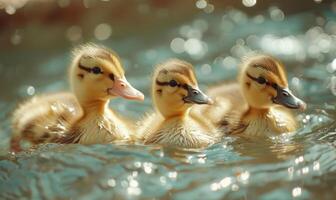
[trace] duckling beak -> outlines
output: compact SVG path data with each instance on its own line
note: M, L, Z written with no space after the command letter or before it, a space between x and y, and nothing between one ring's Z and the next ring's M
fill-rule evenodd
M306 103L292 94L290 90L287 88L282 88L278 87L277 90L277 96L272 99L274 103L279 104L291 109L298 109L302 110L302 111L306 109Z
M183 98L184 102L188 103L203 104L209 104L209 105L213 104L213 100L202 92L201 90L193 88L190 86L188 86L188 94L187 96Z
M113 87L108 89L108 94L122 97L126 99L143 101L144 99L144 94L133 87L131 85L126 79L127 78L116 78L114 82L114 83Z

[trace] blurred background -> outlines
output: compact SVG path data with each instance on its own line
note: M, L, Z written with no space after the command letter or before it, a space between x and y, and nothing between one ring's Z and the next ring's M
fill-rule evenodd
M0 194L0 199L17 199L24 196L30 199L112 199L144 199L148 198L183 199L333 199L336 195L336 139L335 106L336 84L336 2L331 0L155 0L0 0ZM10 136L10 116L18 102L37 94L67 90L67 68L71 59L71 50L76 46L88 42L102 44L115 50L121 56L128 80L148 96L143 104L119 99L112 102L113 108L132 118L136 118L152 108L149 93L151 73L154 65L168 58L175 57L186 60L195 65L196 73L202 88L218 82L235 80L240 59L253 51L268 53L281 59L285 64L288 72L290 88L310 105L305 113L296 113L302 127L294 137L252 141L228 137L220 144L200 152L192 152L176 150L167 153L165 149L137 146L126 147L111 145L83 146L70 145L60 148L44 148L17 156L9 155L7 149Z
M152 66L169 57L177 57L185 59L202 69L204 76L211 74L207 79L212 82L219 78L223 79L232 78L232 74L225 74L225 68L236 68L238 60L252 50L257 50L269 53L279 57L289 64L288 70L297 70L296 76L302 75L302 71L298 69L321 63L332 73L336 68L336 60L333 64L335 48L335 37L336 25L335 18L336 2L323 0L301 0L297 1L285 0L280 1L234 0L217 1L193 0L180 1L176 0L21 0L0 0L0 41L1 99L8 101L15 101L18 97L27 94L18 92L29 90L34 93L49 90L41 86L60 87L64 83L66 68L70 60L70 52L74 46L88 42L93 42L105 45L116 50L124 60L125 67L129 69L127 73L138 78L148 74ZM211 73L213 68L223 67L220 73ZM294 83L298 83L300 79L294 79ZM54 84L61 79L60 85Z

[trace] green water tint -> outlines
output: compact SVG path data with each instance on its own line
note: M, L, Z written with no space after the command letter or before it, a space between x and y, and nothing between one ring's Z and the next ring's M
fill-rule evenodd
M9 114L14 108L16 104L11 101L0 100L1 115L0 136L1 159L0 164L0 199L18 199L23 196L32 199L148 199L155 198L176 199L333 199L336 195L336 147L335 98L330 91L329 84L335 70L331 64L335 56L336 49L335 24L326 24L322 27L315 25L315 16L308 12L286 17L284 21L271 20L267 16L262 20L255 17L248 17L240 11L231 10L220 15L200 15L168 31L158 31L152 37L150 45L134 36L108 40L103 44L118 51L125 63L128 80L148 95L144 104L118 99L112 102L111 107L128 116L136 118L152 108L149 93L150 75L154 64L170 57L184 58L195 64L197 75L202 87L224 80L235 80L239 58L253 50L264 51L275 55L285 62L289 76L289 83L294 93L306 101L309 106L307 111L298 114L297 118L303 126L295 134L266 138L247 138L225 137L222 142L203 150L186 150L137 145L58 145L52 144L42 145L37 149L15 155L8 154L7 150L10 133L10 123ZM67 87L63 77L69 60L68 49L63 52L31 68L32 73L23 74L30 84L24 81L14 96L28 97L27 92L32 92L29 85L34 85L34 90L38 93L61 90ZM336 18L336 14L327 9L322 12L328 22ZM179 42L184 42L196 49L181 53L173 53L182 51ZM13 75L12 68L2 68L7 74ZM189 36L195 40L188 40ZM24 70L18 67L17 71Z

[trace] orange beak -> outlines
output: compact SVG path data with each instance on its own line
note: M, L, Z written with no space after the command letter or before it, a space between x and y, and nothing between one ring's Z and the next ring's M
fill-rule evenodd
M115 79L113 87L108 89L108 93L111 95L123 97L123 98L131 100L137 100L142 101L144 100L144 96L142 92L139 91L133 87L131 85L126 79L126 78L122 77L124 78L117 78Z

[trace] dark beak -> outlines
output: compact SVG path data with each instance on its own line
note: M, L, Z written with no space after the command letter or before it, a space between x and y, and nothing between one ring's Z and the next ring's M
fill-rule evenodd
M191 86L188 86L187 92L188 90L188 95L182 99L187 103L204 104L213 104L213 100L202 92L201 90L192 88Z
M306 103L292 94L290 90L287 88L282 88L278 87L277 90L277 96L272 99L274 103L279 104L291 109L296 109L305 110L306 108Z

